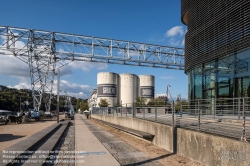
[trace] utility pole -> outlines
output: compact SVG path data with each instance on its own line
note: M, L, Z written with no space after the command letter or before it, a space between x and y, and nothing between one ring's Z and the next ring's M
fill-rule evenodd
M65 100L66 104L67 112L69 112L68 100L67 91L68 90L63 91L65 92Z
M19 96L20 100L20 114L21 112L21 96Z
M169 88L170 86L167 82L167 90L166 93L168 99L169 97Z
M176 105L178 109L178 111L180 111L181 105L181 94L178 94L176 100Z
M82 112L82 99L80 102L80 112Z
M168 104L170 94L169 89L170 85L167 81L167 88L166 93L166 97L164 103L165 101L165 114L167 112L168 114L167 102Z

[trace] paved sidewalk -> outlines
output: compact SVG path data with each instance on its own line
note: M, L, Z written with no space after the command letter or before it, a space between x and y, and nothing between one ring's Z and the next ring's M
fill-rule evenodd
M82 165L91 166L118 166L120 165L117 161L109 152L103 145L93 134L84 123L81 118L85 119L86 120L85 116L84 116L80 114L75 114L75 151L79 152L78 154L76 153L75 165L78 166Z

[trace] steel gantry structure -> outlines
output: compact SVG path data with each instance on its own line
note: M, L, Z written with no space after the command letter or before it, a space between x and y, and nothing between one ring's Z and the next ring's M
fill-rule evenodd
M184 70L184 49L172 47L149 44L102 38L79 35L30 29L5 26L0 26L0 54L5 55L13 55L29 65L30 70L31 84L33 96L33 104L35 109L39 110L43 99L47 111L51 110L50 109L51 96L56 68L64 66L72 61L80 61L115 64L150 67L157 68Z

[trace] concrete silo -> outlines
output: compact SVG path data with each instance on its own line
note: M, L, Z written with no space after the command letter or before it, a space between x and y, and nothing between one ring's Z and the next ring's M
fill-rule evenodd
M139 96L147 99L147 103L150 99L154 98L155 92L155 77L152 75L139 75Z
M128 107L131 107L134 102L135 102L137 97L138 97L138 80L139 80L137 75L124 73L119 75L120 77L120 103L121 101L123 105L123 107L126 103Z
M98 91L97 98L97 106L100 101L101 97L103 99L107 99L108 103L109 103L109 107L112 107L117 105L117 101L119 98L119 86L118 88L119 82L119 78L118 74L110 72L101 72L97 74L97 93Z

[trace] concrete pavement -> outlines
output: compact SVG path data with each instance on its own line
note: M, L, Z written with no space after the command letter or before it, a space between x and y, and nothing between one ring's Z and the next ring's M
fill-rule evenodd
M75 114L75 151L79 153L76 153L75 164L77 166L83 165L90 166L118 166L120 165L117 161L109 152L103 145L93 134L84 123L82 119L87 120L84 115L79 114Z

